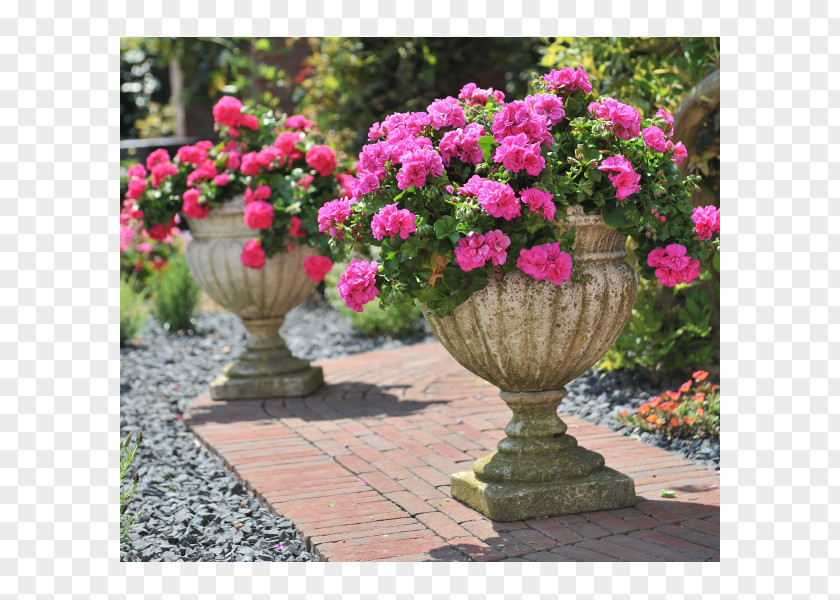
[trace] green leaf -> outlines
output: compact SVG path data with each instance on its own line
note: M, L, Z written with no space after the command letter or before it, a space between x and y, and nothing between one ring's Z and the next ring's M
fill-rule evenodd
M452 215L445 215L436 221L434 227L437 239L451 238L454 236L454 243L456 243L460 236L457 231L458 222Z
M614 206L610 207L606 205L601 210L601 215L604 222L607 227L613 229L618 229L632 225L632 220L628 216L625 207L621 206Z
M483 161L489 163L491 159L495 146L497 145L493 137L489 135L487 135L480 138L477 143L479 147L483 152Z

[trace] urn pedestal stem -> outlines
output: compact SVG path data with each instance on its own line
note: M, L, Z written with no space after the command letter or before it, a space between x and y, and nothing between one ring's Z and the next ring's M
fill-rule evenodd
M557 407L568 390L562 389L532 392L501 392L501 396L514 413L505 431L508 436L499 442L496 452L475 461L472 470L452 474L451 490L454 497L496 521L510 521L629 507L635 503L635 489L632 479L605 466L604 458L599 454L579 446L576 439L567 433L567 425L557 416Z

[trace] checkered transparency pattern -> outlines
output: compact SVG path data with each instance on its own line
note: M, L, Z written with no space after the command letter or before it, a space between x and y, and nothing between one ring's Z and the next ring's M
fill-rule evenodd
M356 0L312 2L140 2L46 3L6 1L0 19L0 220L0 388L4 397L0 457L4 509L0 518L0 598L251 597L386 597L485 598L508 594L549 597L572 590L588 599L614 593L627 598L723 595L727 598L825 596L838 585L838 529L829 517L828 503L838 504L837 468L829 466L838 449L838 417L828 391L838 387L838 269L840 207L828 189L838 176L838 74L829 70L840 54L840 5L823 0L807 3L622 1L535 2L422 0L394 3ZM487 566L456 564L117 564L117 354L118 36L273 35L470 35L665 35L722 37L722 76L723 340L723 537L721 565L560 564Z

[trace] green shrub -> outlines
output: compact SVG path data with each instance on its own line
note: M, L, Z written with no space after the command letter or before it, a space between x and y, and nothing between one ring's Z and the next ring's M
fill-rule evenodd
M688 376L693 370L706 369L716 376L719 372L719 253L714 258L694 284L667 288L655 281L640 281L632 314L623 332L599 364L603 369L627 368L640 370L656 380ZM628 259L634 258L631 249L628 253Z
M201 292L200 288L191 275L183 254L178 253L172 255L167 265L161 272L160 278L155 288L154 297L155 317L167 332L186 331L193 329L195 322L194 317L196 313Z
M328 301L337 311L348 319L353 327L364 335L371 337L379 335L386 335L394 337L405 337L418 334L422 331L424 324L421 310L414 304L403 306L395 304L383 309L379 307L377 302L369 303L363 308L363 312L358 313L349 308L342 299L336 287L340 275L345 269L347 265L338 265L325 277L325 294Z
M131 528L140 516L139 512L134 515L127 514L128 507L135 494L139 478L137 470L128 482L126 477L129 473L136 452L142 440L142 429L137 434L136 442L132 445L132 433L128 434L126 438L120 442L120 543L122 544Z
M147 295L138 289L140 287L135 277L126 278L121 276L120 281L120 347L124 346L126 342L134 336L147 319L148 311L146 304Z

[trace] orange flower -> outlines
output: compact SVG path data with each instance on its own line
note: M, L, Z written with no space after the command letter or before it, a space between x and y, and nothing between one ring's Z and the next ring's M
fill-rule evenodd
M658 418L654 415L651 415L646 418L646 421L650 423L655 424Z
M708 377L709 373L701 370L702 371L695 371L692 376L697 382L705 380Z
M693 424L696 419L696 417L692 417L694 416L690 417L686 417L684 418L684 422L689 425Z
M677 400L680 398L681 394L677 392L670 391L666 391L665 393L669 398L673 400Z
M702 416L704 415L704 411L702 407L699 407L696 412L698 416Z
M670 422L670 426L673 428L678 427L680 423L680 420L677 418L672 418Z
M622 410L620 414L621 417L627 417L628 413L627 410Z
M683 393L688 392L692 384L692 381L687 381L681 385L678 391Z
M660 417L656 417L656 425L659 426L663 424L663 419Z
M643 415L647 414L650 410L650 404L646 403L643 403L637 410L637 412Z
M661 397L657 397L650 401L649 405L652 407L656 407L659 405Z
M705 393L697 393L699 394L694 395L692 399L693 400L698 403L702 403L704 401L705 397Z

